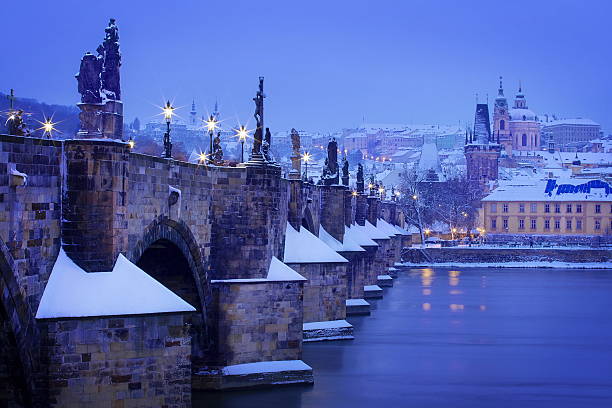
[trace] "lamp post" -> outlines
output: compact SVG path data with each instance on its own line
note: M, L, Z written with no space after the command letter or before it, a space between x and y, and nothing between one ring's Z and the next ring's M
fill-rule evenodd
M218 123L216 119L213 115L210 115L208 120L204 123L206 123L206 127L209 133L210 142L209 149L209 162L213 163L212 162L213 150L213 135L218 126Z
M166 134L165 132L163 142L164 146L164 150L163 157L168 159L172 158L172 145L170 135L170 125L172 117L174 113L175 108L171 104L168 100L163 110L164 117L167 125Z
M308 180L308 164L311 159L311 157L310 153L306 152L302 155L302 159L305 164L305 178L307 182Z
M43 137L46 137L45 136L50 139L52 138L52 133L58 130L54 127L57 123L53 123L52 118L45 118L44 122L39 122L42 126L36 130L42 130L43 132Z
M241 143L241 163L244 163L244 144L248 135L248 131L246 130L245 126L240 126L240 127L237 131L237 135L239 140Z

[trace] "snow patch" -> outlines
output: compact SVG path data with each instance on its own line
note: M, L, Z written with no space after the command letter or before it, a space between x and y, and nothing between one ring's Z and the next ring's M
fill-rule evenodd
M36 314L36 319L145 314L172 312L186 312L195 311L194 307L189 304L131 262L123 255L119 254L112 272L100 272L88 273L75 264L61 248L56 260Z
M364 227L365 231L369 236L372 239L386 240L389 239L389 235L381 230L381 229L367 221L366 221Z
M378 275L377 278L379 280L393 280L393 278L391 276L387 275Z
M308 280L275 257L272 257L267 276L266 278L255 278L216 280L211 280L211 283L256 283L279 282L300 281L304 281Z
M365 231L363 226L361 226L354 224L349 227L345 227L345 236L347 236L356 243L361 246L371 246L376 247L379 245L374 241L373 241Z
M350 323L345 320L336 320L332 321L328 321L314 322L303 323L303 330L319 330L324 329L345 328L349 328L354 327Z
M346 306L369 306L370 304L364 299L347 299L346 302Z
M364 291L382 291L382 288L380 286L376 285L367 285L365 286L364 287Z
M222 370L223 375L242 375L277 372L290 371L300 371L311 370L313 369L301 360L284 360L282 361L270 361L250 363L226 366Z

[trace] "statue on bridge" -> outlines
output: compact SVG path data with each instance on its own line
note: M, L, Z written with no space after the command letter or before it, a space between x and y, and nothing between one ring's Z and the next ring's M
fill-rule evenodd
M357 192L360 193L364 193L364 178L363 167L361 163L358 164L357 175L357 180L356 184Z
M342 183L345 187L349 185L349 163L345 156L342 161Z
M78 84L78 91L81 95L81 103L98 104L102 102L100 90L101 88L101 81L100 77L102 69L102 60L90 53L86 53L81 60L79 72L76 76Z
M325 185L335 185L339 184L339 168L337 160L338 147L335 138L331 138L328 144L327 153L327 158L326 160L322 178Z
M273 161L270 149L271 149L271 134L269 128L266 128L265 136L263 141L262 144L262 153L264 157L265 160L269 162Z
M301 166L300 143L300 138L299 134L295 128L292 128L290 133L292 146L292 153L291 158L292 168L289 174L289 179L295 179L299 180L301 172Z
M256 129L254 135L253 134L254 140L251 155L251 161L259 161L263 160L262 151L261 151L263 140L264 119L263 110L263 101L265 97L263 87L264 77L259 77L259 90L258 90L255 98L253 98L256 107L255 111L254 116L256 123Z
M218 165L222 165L223 163L223 151L221 145L220 137L220 133L219 131L213 141L213 148L211 160L212 160L213 164Z
M7 129L9 135L22 136L30 136L30 131L25 122L24 118L25 114L23 110L19 109L19 110L9 112L9 117L6 123Z
M119 69L121 65L121 55L119 49L119 42L118 29L114 19L111 18L108 26L105 30L105 37L103 43L97 49L99 56L104 62L101 73L101 85L102 93L106 99L113 100L121 100L120 81L120 73Z

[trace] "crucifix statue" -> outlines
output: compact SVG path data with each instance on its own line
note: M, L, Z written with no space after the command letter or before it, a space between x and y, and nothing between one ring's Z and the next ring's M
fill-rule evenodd
M252 151L252 159L256 158L261 160L262 156L261 150L263 139L264 122L263 109L263 104L265 96L263 88L264 77L259 77L259 89L256 96L253 100L255 104L256 109L255 110L254 117L256 121L256 129L254 135L254 139Z

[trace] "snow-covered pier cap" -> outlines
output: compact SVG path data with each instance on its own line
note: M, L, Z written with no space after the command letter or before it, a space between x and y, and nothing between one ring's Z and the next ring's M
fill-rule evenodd
M53 268L36 314L37 319L125 315L133 315L178 312L192 312L196 309L120 254L117 259L113 270L109 272L88 273L75 264L61 248Z
M287 223L286 232L285 243L284 262L289 264L296 263L344 263L348 262L345 258L340 255L323 241L317 237L305 228L300 228L299 232L294 229L291 224Z

